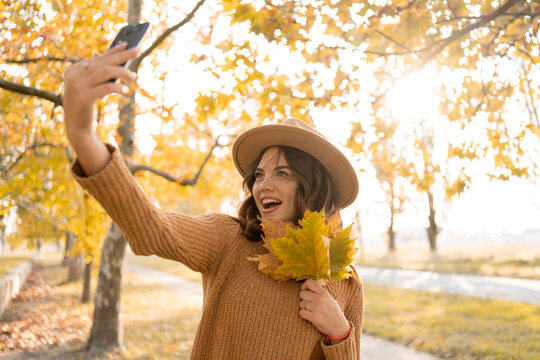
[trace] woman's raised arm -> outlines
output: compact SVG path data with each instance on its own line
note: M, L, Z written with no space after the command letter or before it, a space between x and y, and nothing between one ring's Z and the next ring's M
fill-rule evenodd
M137 56L137 48L125 50L127 44L123 43L101 55L97 55L92 58L78 63L68 68L64 75L64 89L63 100L66 134L76 153L82 169L87 176L95 174L103 169L110 160L110 153L98 136L95 127L95 104L97 100L109 94L116 93L124 94L128 92L127 84L134 82L137 76L122 65ZM110 79L119 79L111 82Z

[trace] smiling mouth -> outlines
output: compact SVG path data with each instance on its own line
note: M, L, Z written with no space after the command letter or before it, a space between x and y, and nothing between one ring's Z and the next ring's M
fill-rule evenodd
M268 210L276 207L282 204L282 202L278 200L263 200L263 204L262 205L263 209Z

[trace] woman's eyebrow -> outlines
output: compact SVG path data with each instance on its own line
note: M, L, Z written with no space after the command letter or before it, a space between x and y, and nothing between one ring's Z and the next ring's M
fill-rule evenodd
M285 169L291 170L293 169L289 166L283 165L282 166L278 166L274 168L274 170L278 170Z
M278 170L285 169L291 170L293 169L289 166L283 165L279 166L274 167L274 170ZM258 172L256 171L260 172L264 172L264 169L262 168L256 168L255 171Z

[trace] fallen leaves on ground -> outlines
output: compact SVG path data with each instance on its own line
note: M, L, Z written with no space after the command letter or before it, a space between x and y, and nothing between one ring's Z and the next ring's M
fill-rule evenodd
M87 338L91 324L91 320L86 306L81 308L79 299L75 296L61 296L53 285L54 281L49 275L46 267L38 263L22 290L12 301L2 317L0 325L0 352L15 351L13 350L33 351L46 347L76 342L82 343Z

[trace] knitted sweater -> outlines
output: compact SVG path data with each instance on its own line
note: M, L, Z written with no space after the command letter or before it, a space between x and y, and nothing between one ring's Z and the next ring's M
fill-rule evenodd
M71 169L75 178L102 206L122 231L135 254L144 255L156 255L181 262L190 268L202 273L204 298L201 318L190 359L218 360L223 359L239 360L264 359L329 359L333 360L360 359L360 345L363 314L363 295L361 282L353 278L338 282L330 282L326 288L342 308L346 317L353 325L352 333L347 339L332 346L313 325L299 316L300 289L301 283L292 280L280 283L261 273L254 262L248 261L248 257L267 252L260 242L250 242L243 236L238 222L230 216L212 213L198 216L190 216L158 209L144 192L126 167L119 151L108 144L112 159L101 172L87 178L77 161Z

